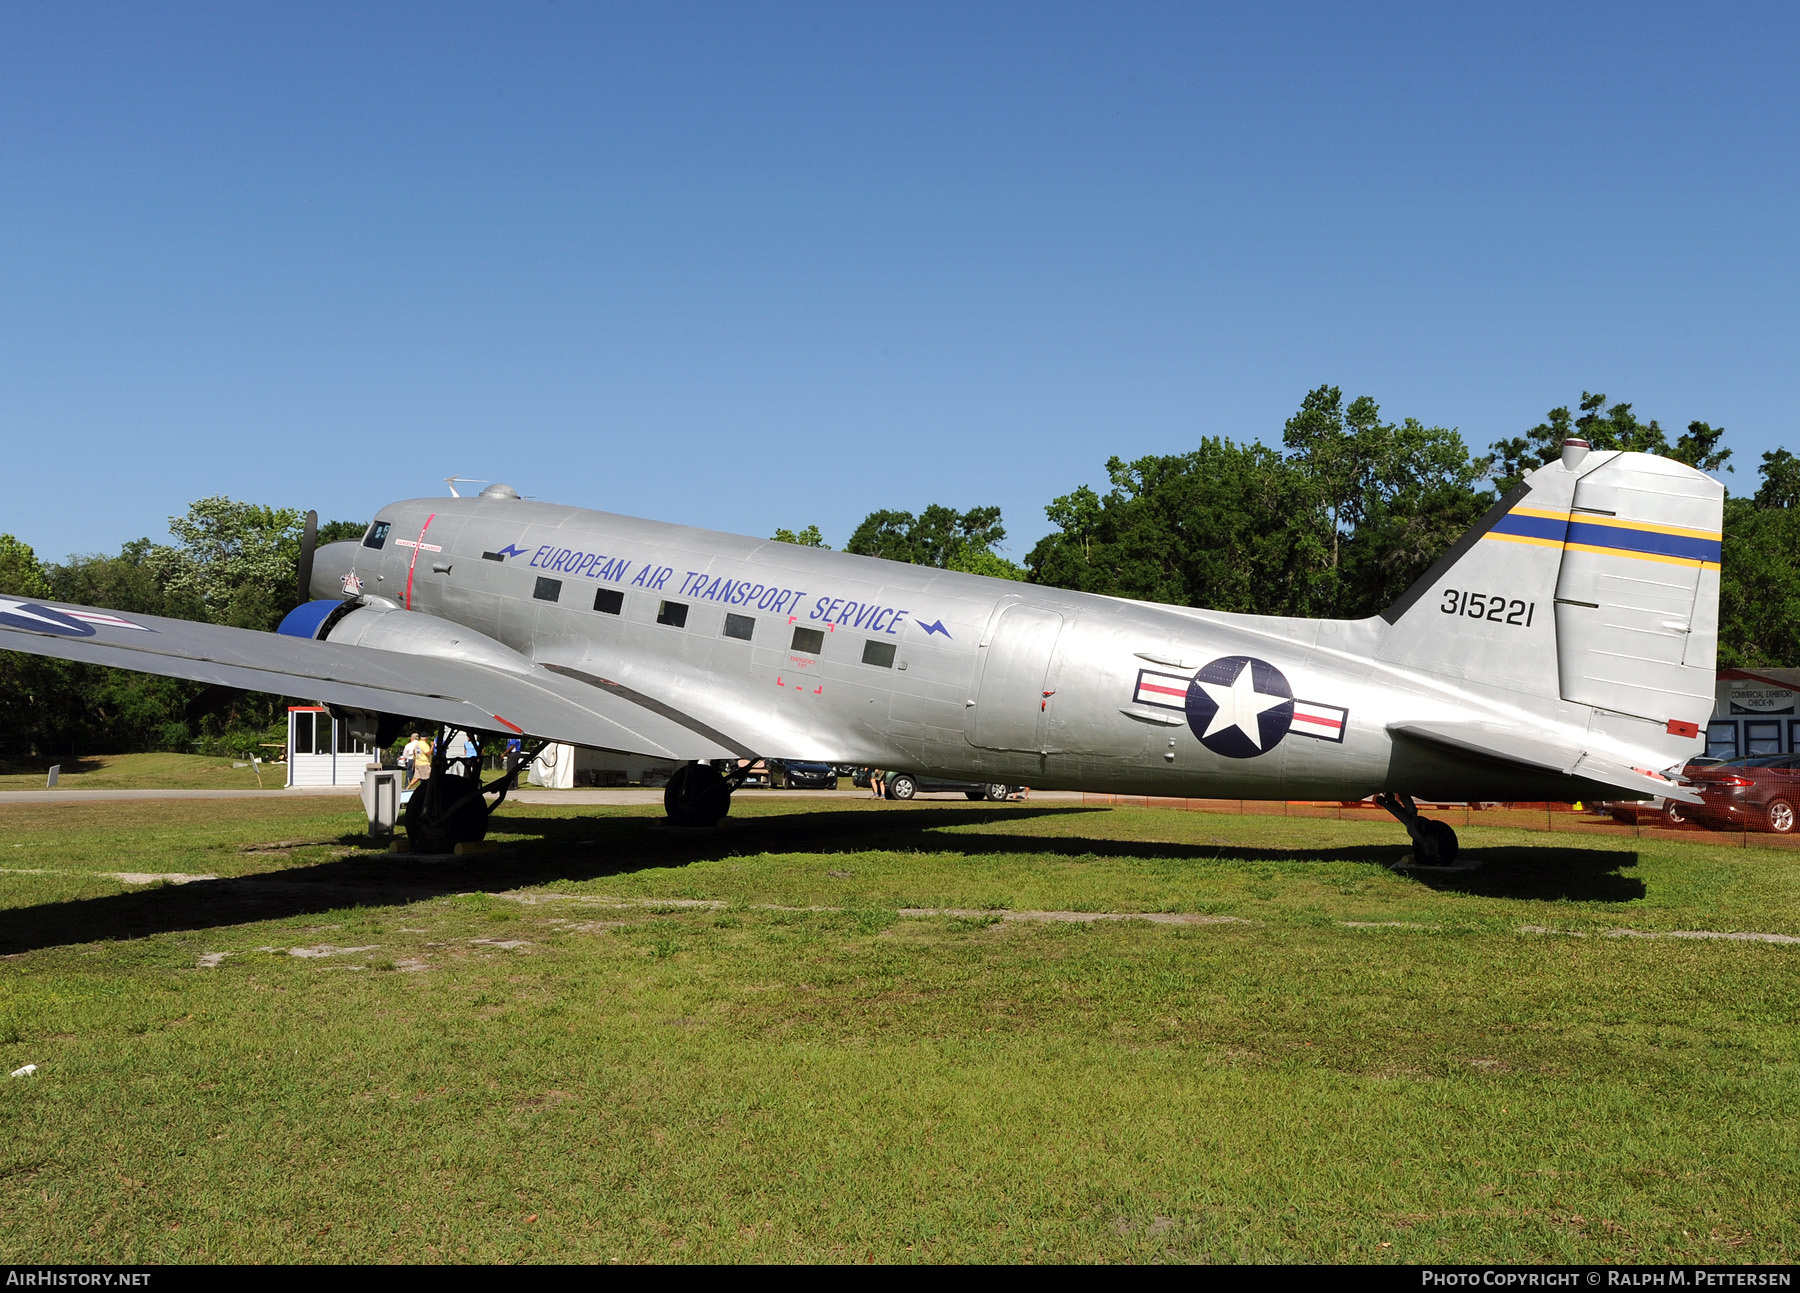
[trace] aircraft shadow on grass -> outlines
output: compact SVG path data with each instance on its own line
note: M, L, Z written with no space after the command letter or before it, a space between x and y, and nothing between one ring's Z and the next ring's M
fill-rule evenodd
M1051 836L998 832L991 828L1038 818L1072 819L1106 810L1070 807L920 808L877 813L826 810L731 819L718 830L681 831L644 817L558 818L496 816L492 833L524 836L500 855L435 858L373 852L243 876L0 911L0 956L64 945L233 926L359 907L401 906L453 893L495 892L681 867L700 861L764 853L814 853L825 857L870 852L960 854L974 862L1001 854L1068 860L1123 856L1167 861L1302 864L1350 862L1390 866L1409 856L1404 843L1313 849L1123 840L1076 834ZM1411 871L1412 878L1436 890L1514 899L1628 902L1645 896L1643 882L1618 872L1637 863L1631 851L1558 845L1466 849L1479 868L1449 872ZM359 833L317 843L343 847L367 842ZM982 832L946 828L984 826Z

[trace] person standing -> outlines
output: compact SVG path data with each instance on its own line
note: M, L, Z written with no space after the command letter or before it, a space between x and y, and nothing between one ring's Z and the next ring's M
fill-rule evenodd
M431 743L425 741L421 734L414 732L402 755L402 766L407 769L409 774L407 788L411 789L430 776L433 751Z

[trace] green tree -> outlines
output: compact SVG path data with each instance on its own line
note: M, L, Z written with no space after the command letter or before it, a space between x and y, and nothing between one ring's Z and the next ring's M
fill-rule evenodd
M1135 599L1242 612L1291 615L1314 614L1319 571L1326 565L1330 537L1318 520L1315 485L1279 454L1264 446L1208 437L1190 454L1145 456L1129 463L1115 456L1105 463L1112 488L1103 496L1084 486L1051 502L1045 513L1059 529L1038 542L1025 562L1033 582Z
M1787 449L1763 454L1760 487L1754 497L1730 497L1726 500L1720 595L1719 664L1724 667L1789 667L1800 665L1800 461Z
M361 539L368 529L367 523L352 521L334 520L321 523L316 534L316 544L321 545L329 543Z
M214 496L193 502L185 516L170 518L170 531L176 542L166 556L170 566L165 585L170 596L197 595L211 622L244 628L272 630L295 604L302 521L301 512L292 508L275 508Z
M999 506L974 508L964 512L933 503L916 516L908 511L882 510L869 514L853 533L845 549L851 553L949 569L966 569L980 554L991 553L1006 538Z
M44 570L33 549L10 534L0 533L0 592L31 598L46 598L52 596Z
M1408 418L1397 424L1382 421L1378 404L1366 395L1345 405L1339 387L1322 386L1309 393L1283 432L1289 461L1311 485L1317 525L1325 535L1329 554L1313 597L1319 614L1343 618L1366 618L1390 604L1476 519L1493 498L1480 486L1488 463L1473 459L1458 432Z
M819 528L815 523L798 532L778 527L771 540L797 545L823 549L829 549L830 545L825 543Z

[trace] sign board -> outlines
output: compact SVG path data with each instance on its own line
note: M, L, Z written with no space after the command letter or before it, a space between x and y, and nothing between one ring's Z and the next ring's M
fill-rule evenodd
M1796 690L1757 680L1738 679L1730 681L1730 714L1735 715L1783 715L1796 713Z

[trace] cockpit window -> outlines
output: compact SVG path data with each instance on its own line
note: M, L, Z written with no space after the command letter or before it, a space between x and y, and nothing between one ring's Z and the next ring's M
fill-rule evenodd
M390 522L377 520L370 527L363 541L363 546L373 549L382 549L391 527Z

